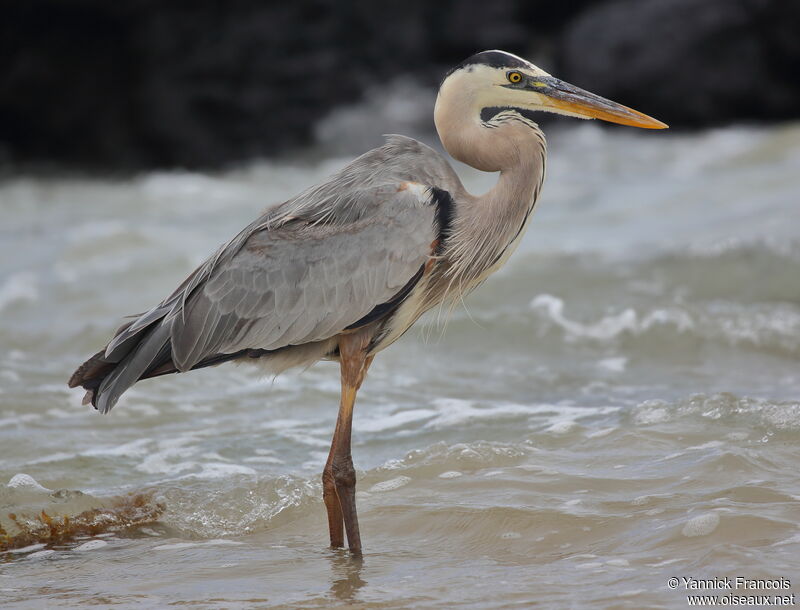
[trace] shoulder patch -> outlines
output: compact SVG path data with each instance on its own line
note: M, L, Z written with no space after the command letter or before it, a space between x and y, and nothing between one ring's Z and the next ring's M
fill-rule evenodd
M403 182L397 187L397 192L402 192L407 191L414 194L422 201L426 200L428 197L428 188L418 182L408 181L407 182Z

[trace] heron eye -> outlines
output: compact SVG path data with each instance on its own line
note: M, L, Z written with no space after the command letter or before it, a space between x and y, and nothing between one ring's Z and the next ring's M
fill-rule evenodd
M508 81L514 84L520 83L522 79L522 75L521 73L516 71L512 71L507 74Z

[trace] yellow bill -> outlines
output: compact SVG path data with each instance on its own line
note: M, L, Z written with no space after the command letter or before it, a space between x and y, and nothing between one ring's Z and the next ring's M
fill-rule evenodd
M668 125L654 118L555 78L550 76L531 79L534 89L544 97L543 103L551 108L556 112L586 118L595 118L614 123L648 129L666 129Z

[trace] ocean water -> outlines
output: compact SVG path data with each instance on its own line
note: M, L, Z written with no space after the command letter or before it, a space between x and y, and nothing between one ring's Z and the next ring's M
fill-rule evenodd
M349 159L339 152L254 164L221 173L151 173L124 179L12 176L0 183L0 604L6 607L328 607L397 608L580 607L683 608L691 591L669 578L787 579L789 590L733 591L739 594L800 593L800 126L734 127L692 134L647 133L583 123L549 130L548 180L526 239L507 265L446 319L436 311L376 359L356 406L353 445L365 556L361 562L327 548L327 529L319 479L338 408L338 369L331 363L265 380L256 369L231 365L138 383L107 417L81 405L82 392L65 387L73 368L104 344L125 315L145 310L172 290L205 257L260 212L337 169ZM470 190L484 192L496 177L458 166Z

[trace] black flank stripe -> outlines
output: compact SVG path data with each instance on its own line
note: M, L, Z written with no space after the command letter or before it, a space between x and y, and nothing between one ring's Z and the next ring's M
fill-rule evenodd
M453 199L448 191L434 187L430 187L432 205L436 205L436 219L438 227L438 243L435 254L440 254L443 250L446 241L451 233L455 207ZM346 330L356 329L372 322L388 316L395 311L408 296L424 274L425 266L424 264L401 290L388 301L378 305L365 316L346 328Z
M437 222L439 230L439 243L435 254L440 254L444 249L446 241L451 235L455 209L455 205L452 196L448 191L434 187L430 187L432 203L437 206Z
M386 316L395 310L406 298L423 275L425 267L423 265L405 286L390 300L374 307L368 314L346 328L345 330L352 330L363 326Z

